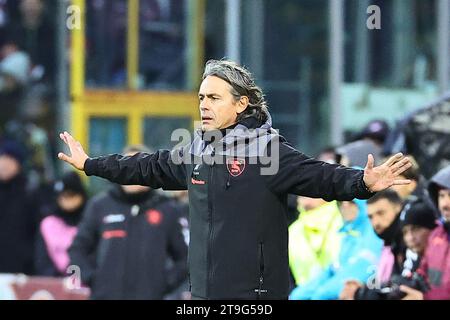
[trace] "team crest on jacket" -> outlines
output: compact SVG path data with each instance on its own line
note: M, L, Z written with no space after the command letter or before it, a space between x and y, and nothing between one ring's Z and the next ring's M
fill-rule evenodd
M162 216L161 212L153 209L149 209L151 210L146 211L146 217L149 224L154 225L158 225L160 224L162 220Z
M227 168L230 174L234 177L236 177L242 174L245 168L245 159L227 159Z

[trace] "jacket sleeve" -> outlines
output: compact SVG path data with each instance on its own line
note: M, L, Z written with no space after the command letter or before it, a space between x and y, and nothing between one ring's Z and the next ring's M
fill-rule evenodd
M138 153L132 156L123 156L117 154L87 159L84 166L85 173L89 176L96 176L101 177L122 185L142 185L149 186L154 189L162 188L168 190L184 190L187 188L186 175L186 170L182 159L184 154L182 149L177 149L172 151L166 150L160 150L152 154L142 153Z
M81 281L85 284L89 286L91 285L95 272L96 266L93 258L96 251L99 239L99 224L98 220L95 201L90 200L87 205L81 222L80 222L76 236L69 250L70 262L72 265L76 265L80 267L81 277Z
M289 193L315 198L321 198L327 201L338 200L366 199L370 198L373 194L367 190L363 180L363 170L358 170L335 164L330 164L311 158L291 147L287 142L275 140L267 147L273 150L268 152L270 161L278 162L278 170L272 174L267 175L268 186L276 194ZM275 147L277 152L274 153Z

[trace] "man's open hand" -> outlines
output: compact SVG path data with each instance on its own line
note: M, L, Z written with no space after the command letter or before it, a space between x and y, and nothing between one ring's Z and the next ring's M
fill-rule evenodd
M69 156L61 152L58 154L58 158L68 163L74 167L79 170L84 170L84 165L85 161L90 157L84 152L83 148L80 143L73 138L68 132L63 132L65 133L60 133L60 138L66 143L69 148L70 156Z
M374 167L374 158L370 153L368 156L368 161L364 170L364 182L371 192L375 192L383 190L388 188L394 185L405 185L410 183L412 181L403 179L398 179L401 174L406 170L412 166L410 160L402 154L398 153L390 158L384 163L380 166Z

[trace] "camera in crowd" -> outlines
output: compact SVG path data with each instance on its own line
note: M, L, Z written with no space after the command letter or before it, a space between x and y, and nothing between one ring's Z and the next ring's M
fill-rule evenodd
M410 287L410 288L418 290L424 293L430 289L429 285L423 276L417 273L413 273L411 277L405 277L400 275L396 275L392 277L389 283L385 286L378 290L378 294L379 294L382 300L400 300L406 296L406 293L400 290L400 286L402 285Z

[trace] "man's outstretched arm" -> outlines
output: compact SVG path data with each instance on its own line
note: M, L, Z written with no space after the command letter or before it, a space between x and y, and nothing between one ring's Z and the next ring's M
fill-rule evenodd
M168 150L162 150L158 151L153 154L142 153L138 153L132 156L124 156L116 154L94 158L90 158L85 152L81 144L72 137L68 132L60 133L60 138L65 142L69 149L70 155L59 153L58 158L68 163L79 170L85 171L86 175L90 176L92 175L104 178L116 183L123 185L145 185L155 189L160 188L168 190L183 190L187 188L185 166L182 164L175 164L172 160L172 153Z
M395 185L410 184L409 180L400 179L400 175L411 166L409 159L400 154L396 154L381 165L375 167L373 156L369 154L367 164L363 171L334 164L330 164L308 157L287 144L280 143L279 164L279 170L277 174L268 177L269 184L276 193L291 193L316 198L322 198L327 201L338 200L350 200L354 198L367 199L376 192L380 191Z

